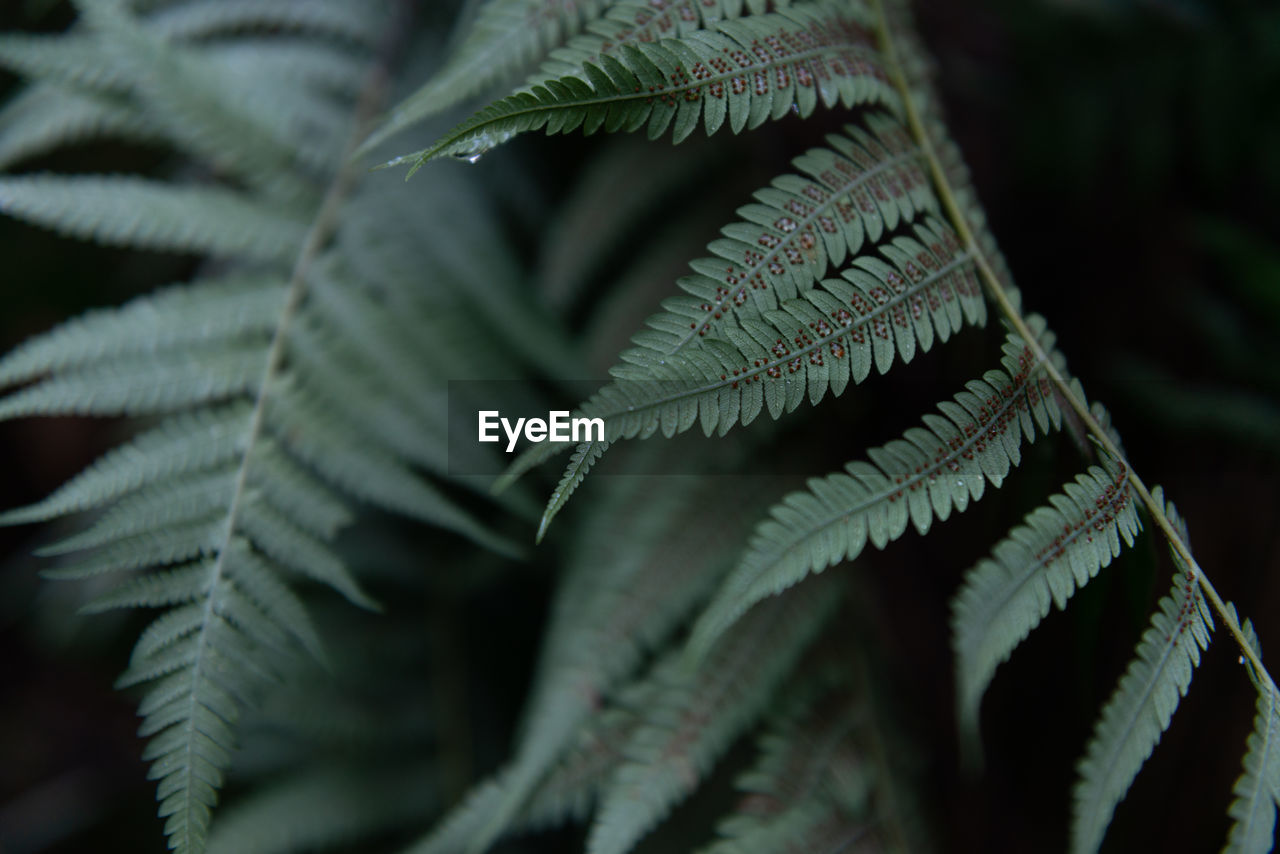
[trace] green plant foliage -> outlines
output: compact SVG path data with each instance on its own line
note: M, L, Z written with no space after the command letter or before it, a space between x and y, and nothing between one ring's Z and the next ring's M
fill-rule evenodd
M643 127L653 140L671 130L675 143L687 138L701 123L709 136L728 123L734 134L795 112L803 119L821 103L824 107L870 103L896 104L896 97L874 59L865 17L850 16L851 7L828 0L817 0L774 13L718 23L709 29L693 31L687 38L624 46L617 56L603 55L599 64L585 63L582 77L547 78L542 84L495 102L427 148L389 161L388 166L412 163L411 174L429 160L450 156L474 162L493 148L524 132L546 128L547 133L636 131Z
M912 428L900 439L867 452L872 462L849 462L843 471L810 481L807 490L790 494L769 511L771 517L758 526L738 567L731 573L695 626L690 645L699 654L735 620L756 603L844 560L856 560L868 542L880 549L903 535L909 523L922 535L927 535L934 518L943 521L983 496L988 481L997 489L1021 458L1021 438L1033 441L1037 431L1046 434L1062 420L1050 387L1026 344L1012 334L1005 345L1004 371L993 370L939 407L943 414L926 416L924 428ZM1042 340L1043 349L1051 351L1050 341Z
M941 107L932 58L902 0L374 0L78 0L65 32L0 34L0 66L21 80L0 111L0 213L90 245L92 264L125 269L146 252L166 284L63 322L0 355L0 421L80 415L120 419L128 435L44 499L0 510L0 526L48 523L57 533L36 550L45 579L76 581L75 607L134 646L116 686L134 693L167 845L182 854L285 854L321 850L469 854L490 850L697 851L703 854L924 850L948 811L929 808L954 762L913 671L949 595L961 748L978 751L981 706L996 673L1053 609L1095 613L1107 583L1074 595L1103 571L1132 574L1141 534L1167 545L1174 577L1107 702L1084 749L1070 803L1070 850L1097 852L1142 767L1170 726L1214 628L1231 638L1258 700L1229 808L1228 852L1270 851L1280 802L1280 698L1252 624L1219 595L1164 491L1146 487L1095 392L1106 379L1068 374L1064 354L1088 350L1024 308ZM513 459L474 441L476 404L497 388L531 410L560 411L579 380L614 365L573 414L604 421L602 439L535 444ZM649 139L524 140L484 157L527 131L641 131ZM1249 299L1264 304L1266 246L1253 238L1225 255L1249 254ZM417 177L371 168L366 152L421 131L391 162ZM1088 720L1034 718L1038 738L1059 739ZM451 130L423 120L498 95ZM1087 241L1064 234L1058 257L1087 255ZM1043 294L1034 263L1020 272L1030 301ZM1037 755L1024 760L1045 779L1067 775ZM1123 311L1090 303L1081 313L1100 324ZM558 482L539 464L573 449ZM1122 317L1126 342L1151 311ZM1155 392L1168 410L1187 409L1178 392ZM533 483L550 491L539 525ZM886 566L907 589L885 592ZM1274 378L1246 352L1261 386ZM1124 239L1150 226L1135 213ZM1104 659L1080 654L1080 676Z
M1079 764L1080 779L1074 791L1075 806L1072 833L1072 851L1097 851L1115 809L1172 719L1181 698L1185 696L1202 651L1208 648L1213 621L1189 568L1183 563L1174 578L1170 595L1162 598L1128 668L1099 718L1085 756ZM1180 523L1170 505L1168 515L1176 524ZM1185 524L1179 526L1185 542ZM1181 562L1175 552L1175 563Z

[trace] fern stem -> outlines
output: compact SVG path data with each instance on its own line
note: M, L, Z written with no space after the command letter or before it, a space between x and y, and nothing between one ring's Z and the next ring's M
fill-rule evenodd
M882 0L872 0L879 39L887 73L899 93L910 132L919 146L929 167L943 209L977 268L984 286L999 311L1030 348L1037 362L1043 364L1060 397L1068 404L1106 453L1125 463L1130 484L1171 547L1190 570L1210 603L1230 632L1242 653L1271 690L1275 691L1275 683L1246 637L1233 609L1227 606L1170 521L1164 508L1154 497L1105 429L1094 416L1084 400L1075 394L1067 380L1052 362L1028 327L1021 313L1001 284L988 257L973 233L922 119L906 79Z

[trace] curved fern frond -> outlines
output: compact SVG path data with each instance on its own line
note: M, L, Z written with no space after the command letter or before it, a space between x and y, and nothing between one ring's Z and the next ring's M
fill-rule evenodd
M123 83L114 97L190 154L211 179L206 187L130 177L38 176L0 179L0 209L65 232L123 245L206 254L216 275L68 323L0 358L0 419L38 413L122 413L163 417L151 430L105 456L42 503L5 513L0 522L17 524L102 508L96 522L45 552L68 556L51 577L120 579L98 589L85 611L146 607L163 611L141 636L120 685L144 688L139 711L170 847L193 854L205 849L212 808L229 762L237 720L273 682L291 675L300 652L321 658L325 644L295 588L317 581L367 609L377 607L333 548L334 537L354 518L347 501L363 499L462 534L508 554L514 550L458 506L422 472L448 469L441 457L420 449L444 433L443 377L415 383L435 342L420 333L450 320L437 301L422 298L421 264L397 270L370 264L356 281L345 271L358 266L348 241L334 238L340 209L351 196L379 197L348 172L319 168L346 160L327 131L306 146L293 145L292 109L264 117L267 105L292 100L323 124L333 112L349 125L380 89L345 84L319 95L298 43L256 42L254 69L298 67L239 98L249 78L216 75L211 51L247 47L234 37L216 48L169 42L112 0L84 0L89 26L66 37L60 47L90 45L89 55ZM389 258L431 256L418 233L387 233L381 239L412 244ZM482 288L516 289L505 270L496 270ZM325 47L348 58L358 36ZM367 70L362 61L334 66L337 75ZM233 190L215 181L225 175L250 188ZM483 214L466 225L488 234ZM65 135L50 131L44 144L58 144ZM362 89L359 105L341 93Z
M1072 852L1097 852L1116 807L1169 725L1181 698L1185 696L1201 654L1208 646L1214 621L1192 573L1173 552L1177 569L1170 594L1162 598L1127 670L1095 725L1094 735L1078 768L1080 777L1075 788L1071 846ZM1180 528L1186 543L1185 529L1170 503L1166 514ZM1156 499L1163 500L1157 488Z
M1243 772L1233 788L1234 798L1227 812L1234 821L1224 852L1231 854L1260 854L1272 850L1277 809L1280 805L1280 696L1271 680L1248 666L1248 672L1258 692L1253 730L1246 739L1247 750L1243 760ZM1242 628L1256 654L1261 652L1252 624L1246 620Z
M730 744L752 724L792 666L832 614L841 599L841 578L834 574L801 586L756 610L737 625L708 655L703 666L691 671L679 649L657 664L649 680L655 688L642 707L644 718L623 749L625 759L601 792L599 809L588 839L588 854L624 854L676 804L689 795Z
M387 162L387 166L411 164L410 175L429 160L449 156L475 161L486 152L524 132L545 128L549 134L583 129L584 133L646 130L651 140L671 129L675 143L685 139L702 123L709 136L727 123L734 133L791 114L793 106L801 117L810 115L818 105L879 103L894 107L898 104L871 45L864 9L818 0L774 13L726 21L679 39L625 47L618 56L603 56L600 65L584 65L587 80L565 76L493 103L425 149Z
M395 134L422 120L483 92L524 67L580 29L584 20L592 20L616 0L489 0L480 10L469 32L445 62L444 66L416 92L397 105L360 148L365 153Z
M969 570L952 606L953 645L955 650L958 718L962 733L970 739L977 739L979 703L997 668L1047 615L1053 602L1062 610L1072 595L1112 562L1124 545L1132 545L1140 526L1124 461L1103 457L1101 465L1092 467L1031 513L993 548L992 555Z
M986 481L999 488L1011 468L1020 462L1023 437L1033 442L1038 429L1045 434L1059 426L1061 414L1048 381L1027 343L1010 333L1004 346L1003 371L993 370L966 385L966 390L938 406L944 415L925 416L925 427L908 429L903 438L867 452L872 463L851 462L840 472L809 481L807 490L787 495L756 528L745 555L698 619L688 645L696 657L753 605L832 565L858 557L868 542L880 549L902 536L910 523L923 536L936 518L942 521L983 497ZM1039 321L1035 326L1041 334L1040 346L1052 353L1052 340Z

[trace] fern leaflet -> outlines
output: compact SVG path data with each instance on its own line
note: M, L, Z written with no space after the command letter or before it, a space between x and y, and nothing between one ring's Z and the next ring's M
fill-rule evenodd
M771 509L770 517L758 525L745 555L699 618L689 642L693 655L703 655L711 643L754 604L842 561L856 559L868 542L880 549L903 534L910 522L923 536L936 517L942 521L982 497L987 479L997 488L1021 458L1020 443L1058 426L1061 416L1048 383L1027 344L1011 333L1004 346L1003 371L993 370L939 407L944 416L925 416L925 428L909 429L899 441L867 451L872 463L850 462L844 471L809 481L808 490L792 493ZM1052 348L1040 322L1036 324L1042 334L1041 347Z
M651 678L655 690L644 705L644 720L624 746L624 760L600 794L600 806L586 846L589 854L624 854L677 803L693 791L702 775L763 710L765 703L832 613L841 596L835 575L803 585L754 612L726 635L697 670L689 670L678 650L657 664Z
M953 600L952 630L956 659L958 717L962 733L973 740L977 736L979 704L996 669L1049 612L1051 602L1064 609L1070 597L1118 555L1123 544L1131 546L1140 527L1131 490L1127 485L1128 470L1123 461L1104 458L1101 466L1093 466L1025 518L1024 525L1015 527L992 551L992 557L980 562L966 573L964 584Z
M588 63L599 65L602 55L616 55L624 45L655 42L664 38L681 37L697 30L709 28L719 21L746 14L755 15L790 5L790 0L668 0L662 0L657 4L634 0L612 0L601 17L587 24L585 33L571 38L567 44L552 51L539 70L528 82L529 86L537 85L547 78L584 75L583 67Z
M446 61L444 66L416 92L394 108L384 122L360 148L367 151L404 129L482 92L534 60L581 28L584 17L590 21L616 0L490 0L481 9L471 29Z
M676 143L686 138L702 123L710 135L727 122L734 133L790 114L793 107L804 118L820 104L827 107L875 102L896 106L896 98L870 45L865 18L856 7L820 0L770 14L721 22L712 29L695 31L685 38L625 47L620 54L583 67L587 80L566 76L494 102L426 149L391 160L387 166L411 163L410 175L429 160L449 156L472 160L521 133L544 128L550 134L582 129L588 135L600 130L633 132L645 126L651 140L671 129Z
M1075 788L1071 848L1073 852L1097 851L1117 806L1169 724L1182 696L1186 694L1202 651L1208 647L1213 623L1209 608L1201 594L1192 571L1173 552L1178 569L1169 595L1162 598L1127 670L1095 725L1094 735L1078 768L1080 778ZM1186 541L1185 529L1170 503L1167 513ZM1164 501L1157 487L1155 498Z
M1257 672L1248 664L1248 672L1258 692L1253 729L1246 741L1247 750L1243 760L1243 772L1233 788L1234 798L1227 813L1234 820L1225 850L1231 854L1260 854L1272 850L1277 809L1280 805L1280 696L1268 675ZM1253 650L1260 656L1260 648L1252 624L1247 620L1242 628Z

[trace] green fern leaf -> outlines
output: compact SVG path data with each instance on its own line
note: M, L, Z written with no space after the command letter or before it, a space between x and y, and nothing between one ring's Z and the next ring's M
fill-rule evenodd
M561 480L553 492L543 513L536 536L536 541L540 543L547 531L551 522L568 501L572 494L582 482L592 467L608 449L609 442L591 441L580 444L574 452Z
M104 455L45 499L35 504L0 514L0 524L13 525L44 521L98 507L132 491L143 484L178 478L232 462L243 451L249 408L243 401L175 416Z
M235 191L213 187L183 187L147 179L119 176L82 176L36 175L0 178L0 212L58 231L62 234L105 244L175 252L197 252L269 261L287 261L297 255L306 227L290 209L274 210Z
M847 125L844 134L827 136L827 148L815 148L792 162L802 175L784 175L755 194L756 202L737 210L742 219L722 229L725 236L707 246L714 256L690 263L696 273L677 282L688 295L664 301L666 312L647 321L649 328L632 339L639 346L622 354L622 360L644 366L698 344L699 337L724 337L724 328L762 315L817 285L830 268L840 268L848 257L855 262L865 243L880 244L884 235L923 212L937 213L938 207L913 143L897 123L885 115L872 112L863 119L867 130Z
M1080 778L1075 788L1071 849L1075 852L1097 852L1116 807L1169 724L1182 696L1186 694L1202 650L1207 649L1213 624L1209 608L1200 593L1195 577L1173 552L1178 569L1169 595L1162 598L1127 670L1095 725L1094 735L1079 766ZM1168 516L1177 523L1176 513L1169 504ZM1158 489L1153 494L1162 502ZM1185 526L1181 526L1185 543Z
M762 314L762 319L724 328L726 339L702 338L698 347L649 365L623 364L613 370L616 379L579 408L584 415L605 419L605 440L648 436L659 431L669 437L699 424L706 435L723 434L739 423L748 425L765 409L773 419L798 407L806 398L815 405L828 393L842 394L849 382L862 382L874 368L886 373L897 358L907 362L938 340L946 341L966 321L976 325L985 322L985 307L969 256L960 249L953 233L939 221L929 221L914 228L914 237L897 237L880 248L884 258L863 257L840 274Z
M985 323L985 306L969 255L960 250L954 234L943 224L932 220L916 227L916 237L898 237L880 248L885 260L865 255L842 273L842 279L830 279L763 314L760 320L745 319L741 327L729 325L723 331L727 339L699 338L697 346L663 358L647 356L648 364L623 363L612 370L616 380L579 407L580 414L604 420L605 441L649 436L660 430L666 438L700 425L706 435L725 434L740 422L744 427L766 410L774 420L796 409L807 399L814 406L829 392L838 397L850 383L862 383L874 366L884 374L898 358L909 362L918 350L930 350L935 339L944 341L965 322ZM576 465L564 478L544 516L543 529L564 505L580 481ZM555 448L536 449L514 463L507 479L556 453Z
M1242 772L1233 789L1234 798L1227 813L1234 820L1224 852L1232 854L1260 854L1272 850L1277 809L1280 805L1280 695L1268 675L1256 673L1253 667L1248 666L1249 674L1258 692L1253 730L1247 738ZM1242 628L1251 648L1261 657L1260 648L1252 624L1246 620ZM1228 605L1234 618L1235 609Z
M972 740L977 736L979 704L996 669L1049 612L1052 602L1062 610L1071 596L1117 556L1123 545L1132 545L1140 526L1133 495L1127 484L1128 470L1122 461L1103 458L1101 466L1094 466L1033 512L993 549L992 557L980 562L966 573L964 584L953 600L953 644L956 652L958 717L962 733Z
M785 704L759 742L758 758L751 768L737 779L736 788L745 794L736 811L718 823L719 840L699 850L699 854L762 854L838 850L839 842L869 835L866 799L874 783L874 770L854 741L855 731L868 722L867 700L854 698L846 684L831 692L829 676L816 691L802 683L783 695Z
M364 0L357 6L343 0L309 0L301 3L296 0L194 0L160 8L146 18L146 28L167 39L180 40L204 39L257 31L275 31L298 32L336 38L369 48L376 47L382 36L382 27L386 19L386 4L380 0Z
M17 75L90 91L126 94L135 80L129 71L111 60L109 54L100 42L82 33L62 35L40 35L0 34L0 66Z
M284 305L285 283L274 277L249 276L202 282L198 287L175 286L133 301L117 309L91 311L11 351L0 360L0 389L49 373L91 367L105 358L146 355L157 350L192 346L202 346L239 339L261 340L273 331L273 319ZM202 320L198 326L186 322L197 315Z
M1037 429L1046 434L1060 423L1061 415L1047 380L1027 344L1011 333L1004 346L1003 371L990 371L940 407L944 416L925 416L925 428L909 429L899 441L867 451L872 463L848 463L845 471L810 481L808 490L787 495L757 528L745 555L699 618L688 644L693 655L704 655L712 642L756 603L838 563L857 558L868 542L880 549L900 537L911 523L921 535L927 533L935 517L942 521L982 497L988 479L997 488L1021 458L1020 447L1023 438L1033 442ZM1052 341L1036 318L1041 347L1051 353Z
M606 502L593 513L559 597L527 713L520 745L506 788L515 794L498 816L511 815L572 740L592 710L594 698L608 695L618 680L636 666L642 653L661 642L724 572L743 525L722 522L713 510L741 493L736 483L699 484L697 478L663 478L660 490L650 481ZM664 448L657 445L651 455L661 454ZM496 820L492 831L502 829Z
M177 144L189 152L275 196L314 202L318 196L316 186L298 170L305 165L332 167L332 162L304 164L299 155L307 151L292 143L298 109L313 105L301 86L284 95L275 87L261 87L256 80L231 73L194 51L177 49L144 27L140 21L125 11L118 0L80 0L81 13L107 52L105 62L129 75L131 92ZM330 158L340 153L340 149L329 151ZM333 140L340 147L343 138Z
M382 125L361 147L361 152L367 152L391 136L428 117L441 112L489 88L536 59L547 50L581 28L584 17L589 21L616 0L489 0L481 9L470 31L446 61L445 65L424 86L393 109Z
M15 95L0 110L0 170L26 159L45 153L61 146L101 139L111 139L139 143L161 142L165 136L162 129L122 98L97 96L79 92L50 83L36 83Z
M804 649L808 646L840 600L839 576L833 575L811 581L751 612L710 652L703 666L691 671L678 650L656 666L653 676L654 694L644 706L644 719L624 748L625 760L601 793L599 810L588 840L588 854L624 854L676 804L693 791L702 776L737 737L750 726Z
M810 115L819 103L827 107L877 102L896 107L896 96L880 68L864 18L846 6L823 0L764 15L721 22L712 30L695 31L686 38L626 47L617 57L603 56L600 65L583 66L589 82L575 77L560 78L495 102L424 150L391 160L386 166L413 163L410 174L429 160L449 156L472 160L522 132L545 128L549 134L581 129L586 133L636 130L647 125L648 138L655 140L671 128L675 142L685 139L701 121L709 135L727 122L734 133L790 114L793 106L802 117Z
M573 37L564 46L554 49L542 64L539 73L530 78L528 86L536 85L548 78L571 76L585 77L584 67L589 63L599 66L602 55L617 55L623 46L656 42L663 38L682 37L697 30L711 28L719 21L746 15L756 15L791 5L789 0L666 0L657 5L636 0L616 0L608 4L604 14L587 24L585 33Z

